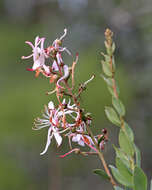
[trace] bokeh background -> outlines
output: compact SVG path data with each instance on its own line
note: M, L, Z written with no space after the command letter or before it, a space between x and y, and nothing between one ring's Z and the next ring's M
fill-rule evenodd
M112 189L108 182L101 181L100 178L92 173L92 169L101 167L100 161L95 157L86 157L71 155L63 159L58 158L58 155L68 150L66 141L61 148L57 150L55 143L51 144L48 153L43 156L38 155L45 147L47 130L35 131L32 130L32 124L35 117L40 116L43 105L54 99L54 96L46 96L45 92L52 88L44 77L35 78L33 73L25 70L32 65L32 60L22 61L20 56L29 54L32 50L24 43L26 40L33 41L37 35L47 37L46 46L62 34L65 27L68 29L68 34L63 44L73 53L79 52L79 62L76 69L76 80L77 84L81 83L88 79L92 74L96 75L95 80L89 84L81 99L82 104L86 110L92 113L94 120L94 133L100 132L102 128L107 127L109 134L109 141L106 146L104 153L109 164L113 164L114 152L111 144L117 144L117 140L118 132L117 128L108 122L104 114L104 106L111 104L110 96L103 81L100 76L101 70L101 66L100 62L101 58L100 52L104 50L104 30L108 27L112 29L117 47L116 52L117 72L121 93L121 98L126 106L127 112L126 119L132 127L135 134L135 140L137 144L142 151L142 166L149 178L152 177L152 99L152 4L152 0L112 0L110 1L101 0L0 0L0 63L1 67L0 72L0 101L0 121L1 125L0 130L0 190L74 190L93 189L97 190L102 189L107 190ZM65 55L66 62L70 65L72 62L72 58Z

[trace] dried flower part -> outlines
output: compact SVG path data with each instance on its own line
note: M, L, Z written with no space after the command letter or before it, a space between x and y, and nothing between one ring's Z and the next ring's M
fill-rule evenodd
M110 29L106 29L105 34L105 38L107 42L107 43L110 47L112 45L112 41L113 33Z

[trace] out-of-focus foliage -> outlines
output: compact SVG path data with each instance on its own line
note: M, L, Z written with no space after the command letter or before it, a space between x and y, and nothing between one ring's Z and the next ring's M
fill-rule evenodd
M58 155L66 151L68 147L62 146L57 153L52 144L49 149L49 153L43 157L39 155L45 145L47 132L45 129L41 131L32 131L32 123L34 118L40 115L43 107L53 96L46 96L45 93L51 87L43 77L35 78L32 72L26 72L26 68L32 66L32 61L21 61L20 57L23 55L28 55L31 50L24 42L28 40L33 42L36 35L45 36L49 39L48 44L61 34L66 26L68 30L68 34L64 44L74 53L79 51L79 62L76 69L77 76L76 81L78 84L88 79L93 74L97 75L93 82L89 84L87 89L84 93L81 100L85 108L92 113L94 120L94 131L99 131L104 127L108 127L110 142L106 145L105 155L111 164L112 162L113 152L111 144L116 141L115 136L117 131L107 121L104 114L104 105L111 104L110 100L110 96L100 75L101 71L100 56L100 52L103 47L104 36L103 33L106 27L110 27L114 31L115 39L118 49L116 49L116 65L118 69L116 76L118 78L121 94L120 94L126 107L127 117L133 127L136 142L142 150L143 154L143 168L150 177L152 167L151 156L152 158L151 147L152 143L150 140L152 132L152 121L151 117L152 109L151 98L152 94L151 81L152 76L151 73L152 39L151 35L152 27L151 23L152 9L152 2L147 0L131 1L121 1L117 0L109 1L99 0L95 1L87 0L25 0L0 0L0 58L1 110L0 119L1 123L0 144L1 151L0 162L0 189L10 190L23 189L34 190L51 189L55 190L66 189L103 189L110 189L108 183L101 183L99 179L90 172L93 168L98 167L100 163L96 162L96 158L84 158L71 155L65 159L59 159ZM68 64L72 64L72 59L65 55Z

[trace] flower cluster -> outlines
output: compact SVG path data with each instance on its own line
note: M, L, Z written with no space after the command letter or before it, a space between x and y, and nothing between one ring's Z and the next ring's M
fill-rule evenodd
M58 101L58 105L56 107L51 100L45 108L43 114L42 113L43 119L37 118L35 120L33 130L39 130L43 128L48 128L48 132L46 145L44 149L41 153L41 155L46 153L51 142L53 138L55 139L58 147L62 144L63 137L67 137L69 139L69 143L70 151L60 157L63 157L73 152L82 154L84 155L97 153L100 150L104 149L104 145L107 140L107 132L105 128L100 135L95 136L90 132L90 128L92 124L92 119L90 113L86 113L80 106L79 100L81 93L85 90L88 83L93 80L94 76L93 76L88 80L80 85L77 90L75 88L74 75L75 66L78 61L78 54L76 54L76 58L71 66L65 64L62 57L64 52L71 55L70 51L66 47L62 47L62 43L67 33L67 29L65 29L64 33L61 37L56 39L49 47L45 48L44 47L45 38L39 38L38 35L35 39L35 45L28 41L24 42L32 47L32 54L28 56L22 56L22 59L28 59L33 57L33 64L32 68L28 68L27 70L36 72L36 77L38 77L40 73L45 77L49 78L49 82L54 84L55 88L51 92L47 92L48 95L54 93L55 93ZM73 148L72 142L77 143L81 147L88 146L91 150L91 152L83 152L78 148Z

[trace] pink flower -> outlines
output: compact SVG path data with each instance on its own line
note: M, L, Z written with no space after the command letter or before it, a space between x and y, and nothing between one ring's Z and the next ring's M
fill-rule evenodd
M58 38L55 40L54 41L52 44L52 45L45 49L46 54L47 54L49 57L50 53L55 52L61 53L61 52L65 51L70 55L71 55L70 51L65 47L60 46L62 45L62 41L65 37L67 34L67 29L64 29L64 34L59 38ZM56 58L58 59L57 56Z
M33 57L33 62L34 62L31 70L34 71L40 68L43 68L46 73L49 74L50 70L49 72L49 67L45 65L45 59L48 57L45 52L44 48L44 44L45 38L39 38L38 35L35 39L35 43L34 46L31 42L27 41L25 43L29 45L30 47L31 45L32 50L32 54L28 56L22 56L22 59L28 59L32 57Z

